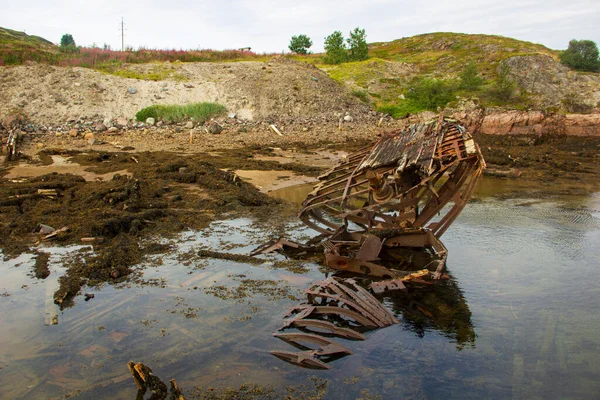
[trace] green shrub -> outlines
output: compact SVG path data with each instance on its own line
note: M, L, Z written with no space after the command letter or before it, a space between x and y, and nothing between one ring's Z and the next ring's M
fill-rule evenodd
M477 67L475 63L471 62L465 66L464 70L459 74L460 80L460 89L472 91L476 91L482 86L483 80L478 74Z
M438 107L444 107L451 101L455 99L455 95L457 88L455 81L444 80L433 78L421 78L410 87L405 97L412 102L415 107L429 110L436 111Z
M600 64L599 51L596 43L590 40L571 40L569 43L568 49L560 54L560 62L573 69L582 71L595 72L600 71Z
M502 62L498 70L496 79L494 82L494 94L496 98L502 101L508 101L514 96L516 87L515 83L510 76L510 68L507 63Z
M368 96L368 92L365 90L364 90L357 89L352 91L352 94L358 98L362 101L366 103L370 102L369 101Z
M136 113L136 120L144 122L147 118L152 117L157 121L161 120L167 122L180 122L187 119L192 119L200 123L202 123L212 117L220 115L226 112L226 108L222 105L216 103L205 102L201 103L195 103L183 105L153 105L145 108Z
M388 114L394 118L404 118L411 114L416 114L419 112L424 111L424 109L410 100L405 100L400 103L396 104L383 104L377 107L377 111L382 112L380 113Z

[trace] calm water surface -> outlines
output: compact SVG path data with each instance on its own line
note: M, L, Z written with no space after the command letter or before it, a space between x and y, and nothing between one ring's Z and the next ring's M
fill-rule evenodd
M307 272L295 273L272 267L275 256L258 266L192 256L199 247L245 254L269 237L280 235L284 226L295 239L305 240L310 233L298 221L281 219L276 227L248 219L219 221L203 232L183 232L172 254L155 256L144 266L142 282L84 290L96 296L88 302L78 297L75 307L59 313L51 301L57 278L64 272L63 261L79 251L89 251L89 247L45 248L51 254L51 276L44 281L32 278L33 254L0 262L0 399L45 399L74 395L83 399L107 398L134 399L137 391L125 365L128 360L146 362L163 381L174 377L189 394L195 386L235 387L248 382L284 389L288 385L305 384L312 375L331 380L326 398L339 399L379 396L390 398L599 398L600 392L600 194L590 196L508 200L485 196L469 204L443 238L449 252L448 267L453 279L434 292L415 299L410 305L398 298L384 298L385 305L396 312L402 323L367 333L365 342L337 340L355 353L332 363L329 371L304 370L269 355L268 349L293 350L290 346L270 335L281 326L284 310L298 303L304 289L327 273L319 264L306 263ZM246 279L258 281L266 291L248 290L243 298L220 298L218 288L224 286L234 290ZM415 304L432 312L433 319L417 311ZM487 193L495 186L488 183L481 190Z

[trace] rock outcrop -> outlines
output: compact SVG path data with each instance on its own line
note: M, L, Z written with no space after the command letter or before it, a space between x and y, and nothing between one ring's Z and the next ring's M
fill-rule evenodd
M546 115L539 111L505 111L503 112L491 113L484 116L481 125L478 129L480 133L489 134L511 135L528 134L541 136L547 134L561 134L577 136L600 136L600 113L588 114L552 114Z

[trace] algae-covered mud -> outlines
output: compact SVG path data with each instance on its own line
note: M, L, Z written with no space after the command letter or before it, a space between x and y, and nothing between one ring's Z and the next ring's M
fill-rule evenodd
M128 279L108 278L109 285L88 275L79 295L72 297L72 307L59 308L54 297L68 268L84 268L88 262L103 262L102 252L120 248L112 239L100 247L94 243L43 241L15 258L5 251L0 267L0 383L3 398L98 398L135 399L137 389L126 367L126 361L142 361L164 380L175 378L188 398L320 398L331 399L475 397L498 398L592 398L600 392L599 279L596 269L600 261L600 195L530 197L527 190L508 181L485 178L473 200L443 237L449 251L448 266L451 279L433 290L380 298L384 305L395 313L401 324L365 333L367 339L359 342L338 340L354 354L332 362L330 371L305 370L270 356L268 350L289 350L288 345L271 336L281 325L284 312L303 298L303 290L330 273L319 261L291 262L278 255L264 256L262 263L210 258L210 251L246 255L265 240L285 234L300 242L314 235L294 218L295 203L265 206L268 211L242 217L234 213L186 227L180 233L135 236L140 258L128 262Z

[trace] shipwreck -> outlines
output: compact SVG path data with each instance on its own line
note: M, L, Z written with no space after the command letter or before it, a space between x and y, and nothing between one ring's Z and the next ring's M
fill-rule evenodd
M273 355L299 366L322 369L329 368L327 362L351 354L350 350L332 340L332 335L352 340L365 340L362 332L399 323L392 313L384 307L375 296L396 291L404 292L427 286L447 277L444 271L448 252L440 239L468 202L485 166L481 152L468 130L458 121L441 116L429 122L411 125L408 129L385 133L373 144L350 155L337 165L319 177L319 182L303 203L298 218L320 234L306 244L301 244L282 238L257 248L252 255L278 251L294 257L323 250L327 266L336 271L334 275L306 289L307 301L288 311L280 331L295 328L293 333L274 333L276 337L302 349L296 352L272 351Z

